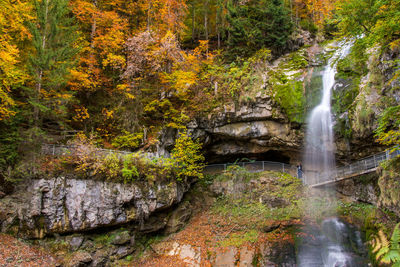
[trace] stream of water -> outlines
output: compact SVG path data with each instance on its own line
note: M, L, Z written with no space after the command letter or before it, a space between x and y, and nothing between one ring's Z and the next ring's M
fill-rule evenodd
M337 45L339 47L330 59L323 72L322 79L322 98L320 103L311 112L308 123L308 127L306 135L306 147L304 159L304 163L305 183L309 185L322 182L328 180L335 166L335 150L331 109L331 93L335 82L336 66L336 62L348 54L353 42L342 42ZM320 225L306 225L303 230L304 236L300 243L298 254L298 266L303 267L353 267L368 266L365 259L367 257L361 255L365 249L359 231L353 227L335 217L325 219ZM330 197L324 196L327 203L336 201ZM309 207L315 207L310 200Z
M332 119L331 108L331 92L335 83L336 65L337 60L346 56L349 52L353 42L341 42L339 45L340 47L329 60L323 72L322 79L322 98L320 104L313 109L309 118L306 136L306 146L304 166L305 174L305 184L313 184L327 180L328 180L331 173L335 165L334 154L335 150Z

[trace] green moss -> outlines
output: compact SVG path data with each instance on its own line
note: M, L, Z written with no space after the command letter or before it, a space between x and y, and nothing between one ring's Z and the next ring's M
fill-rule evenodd
M244 244L247 243L253 243L257 241L259 233L255 230L249 230L251 231L247 231L244 233L234 233L230 235L225 239L219 242L219 245L223 247L227 247L231 246L240 247Z
M212 213L218 214L225 217L229 220L235 221L248 229L261 229L264 225L266 220L284 220L297 219L301 217L302 210L300 206L303 189L301 183L298 179L287 174L283 174L278 172L263 172L257 179L263 179L264 182L258 186L255 185L252 190L232 196L225 196L219 197L212 207ZM270 207L270 203L277 203L274 207Z
M290 121L302 123L305 117L304 115L305 101L303 85L302 81L289 80L287 76L283 73L278 72L274 72L270 82L272 82L271 89L273 93L274 99L284 111L288 117Z

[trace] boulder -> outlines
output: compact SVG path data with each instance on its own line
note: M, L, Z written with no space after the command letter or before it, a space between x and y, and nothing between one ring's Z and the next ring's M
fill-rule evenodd
M242 247L240 250L240 256L239 263L239 267L250 267L254 266L253 262L255 255L255 251L250 249L246 247Z
M74 253L73 253L65 263L65 266L68 267L81 267L88 266L91 261L92 263L92 258L90 254L87 252L82 251L78 251Z
M113 250L110 248L97 249L93 256L92 266L95 267L101 267L106 266L106 264L109 260L110 256L113 254Z
M119 247L115 250L114 257L117 259L121 259L133 253L134 252L134 248L127 246L123 246Z
M129 242L130 242L131 238L129 231L124 231L120 232L117 232L111 242L112 244L117 245L123 245Z
M69 244L72 250L78 250L81 246L84 240L84 237L79 235L80 236L72 236L69 241Z
M217 253L215 259L213 266L218 267L235 266L237 250L235 247L229 247L225 249L224 250Z

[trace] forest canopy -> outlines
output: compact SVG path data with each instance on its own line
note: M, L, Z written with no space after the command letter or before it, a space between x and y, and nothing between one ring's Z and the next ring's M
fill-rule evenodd
M113 0L0 0L0 168L2 173L14 166L22 153L17 153L23 141L25 150L33 149L42 142L56 142L70 132L90 133L95 136L98 144L103 147L129 149L149 148L157 142L157 132L166 127L184 130L185 126L194 116L207 113L224 102L237 102L241 90L251 83L250 70L260 63L268 61L292 50L295 36L305 31L321 39L336 36L366 36L363 47L379 44L394 49L400 46L400 11L399 2L395 0L223 0L141 0L134 1Z

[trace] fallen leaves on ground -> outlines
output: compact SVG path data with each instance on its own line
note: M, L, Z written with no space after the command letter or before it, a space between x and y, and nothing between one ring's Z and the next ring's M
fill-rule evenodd
M221 245L222 241L234 234L239 235L245 233L250 230L230 220L225 217L214 214L209 211L203 211L192 218L188 225L181 231L162 240L161 243L165 243L166 246L171 245L174 241L182 245L187 244L201 249L201 267L210 267L213 256L227 249ZM166 267L172 266L181 267L189 266L176 256L159 255L154 252L148 256L134 263L133 266L153 267L151 266ZM268 233L264 233L258 230L258 239L254 242L245 242L242 246L250 248L257 249L261 243L270 242L294 242L293 235L281 229ZM285 221L281 222L282 228L285 228L285 226L300 223L296 220L291 221Z
M37 247L30 245L11 236L4 234L0 234L0 266L4 267L13 266L23 267L38 266L42 267L53 266L57 265L56 259L49 254L43 251Z

